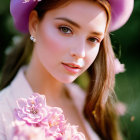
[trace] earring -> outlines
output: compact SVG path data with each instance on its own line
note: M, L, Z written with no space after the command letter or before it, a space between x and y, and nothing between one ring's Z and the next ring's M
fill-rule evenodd
M31 34L30 39L31 40L34 42L36 42L36 40Z

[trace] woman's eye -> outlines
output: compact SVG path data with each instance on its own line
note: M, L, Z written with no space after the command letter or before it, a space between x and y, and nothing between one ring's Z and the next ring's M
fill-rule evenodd
M60 31L66 34L72 34L72 30L68 27L64 26L60 26L59 29Z
M88 39L90 42L95 43L99 43L100 42L99 39L95 38L96 37L92 37Z

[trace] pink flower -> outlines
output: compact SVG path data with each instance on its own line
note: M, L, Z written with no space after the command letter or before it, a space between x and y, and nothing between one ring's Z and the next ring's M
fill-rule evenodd
M37 93L35 93L27 99L23 98L22 98L17 101L17 105L18 107L15 111L16 118L13 137L12 140L85 140L85 135L84 137L83 133L77 131L77 126L72 126L69 124L67 124L62 109L57 107L51 107L46 105L46 101L45 96L41 95Z
M20 124L19 122L16 122L16 124L14 128L14 133L12 139L13 140L46 140L45 134L45 130L44 132L43 128L39 127L35 127L24 124Z
M70 140L68 139L73 140L85 140L85 137L83 133L77 131L77 129L78 127L73 125L72 127L70 124L67 124L65 132L63 138L63 140Z
M64 116L63 113L62 109L57 107L49 107L49 111L47 112L49 112L46 118L48 122L49 126L49 127L46 128L46 135L49 136L53 136L57 138L57 137L61 137L65 130L66 121Z
M15 109L16 117L19 120L24 121L28 124L30 125L31 124L39 125L44 122L47 115L47 113L48 113L46 108L47 108L45 96L37 94L38 93L34 93L33 95L28 98L29 99L22 98L17 101L18 109Z
M121 102L118 102L115 107L116 111L119 116L121 116L125 115L125 114L127 110L127 108L125 104Z
M125 65L120 63L120 62L117 58L114 60L115 68L115 74L121 73L125 71Z

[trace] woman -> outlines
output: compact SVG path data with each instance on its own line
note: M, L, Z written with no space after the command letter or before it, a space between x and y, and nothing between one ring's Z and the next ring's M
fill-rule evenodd
M39 2L30 0L22 2L18 0L11 0L11 12L16 26L19 31L28 33L32 36L30 38L33 42L33 46L32 57L31 54L31 50L29 43L15 49L9 57L9 59L4 68L1 82L0 109L1 113L0 118L0 139L10 139L11 135L12 123L14 119L13 115L13 111L16 106L16 99L23 97L29 97L33 92L37 92L45 96L49 106L56 106L62 108L65 116L70 123L78 125L80 131L84 133L87 139L121 140L121 135L119 131L117 120L118 118L116 114L115 108L114 81L115 74L114 67L114 52L113 52L109 37L109 32L117 29L125 23L129 17L133 7L133 0L125 2L125 0L118 1L112 0L66 0L43 0ZM72 82L85 71L88 71L89 81L88 92L85 94L83 90ZM31 58L29 62L28 61L31 55Z

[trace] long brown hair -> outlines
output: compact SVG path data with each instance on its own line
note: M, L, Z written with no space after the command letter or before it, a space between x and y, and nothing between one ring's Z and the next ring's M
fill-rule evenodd
M90 124L91 126L103 140L121 140L121 137L118 125L118 118L115 112L114 106L116 101L116 98L114 92L114 83L115 79L114 66L114 54L110 41L108 30L109 23L111 18L110 6L107 0L89 0L92 1L96 1L100 3L105 9L108 16L108 21L106 29L106 33L104 38L101 44L99 53L95 61L94 62L87 71L88 71L89 79L89 86L87 95L84 109L83 111L86 118ZM32 52L32 45L26 44L28 45L21 45L24 47L19 47L10 54L9 59L7 59L6 65L4 66L0 87L0 89L2 89L8 85L12 80L21 66L27 63ZM67 4L73 0L41 0L43 1L39 2L35 9L38 13L40 20L43 18L44 14L48 11L64 5ZM12 55L12 60L11 58Z

